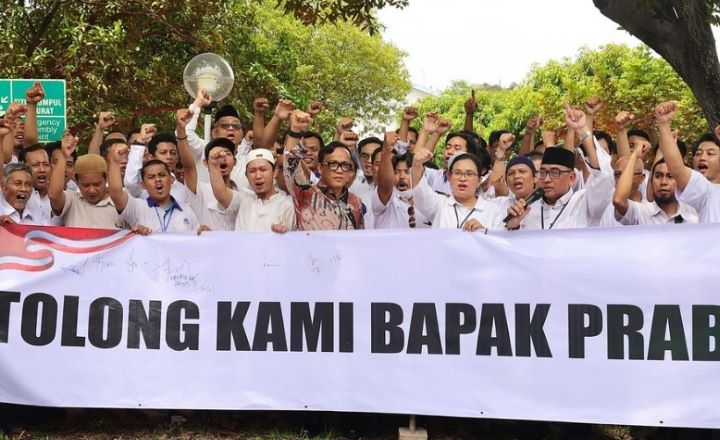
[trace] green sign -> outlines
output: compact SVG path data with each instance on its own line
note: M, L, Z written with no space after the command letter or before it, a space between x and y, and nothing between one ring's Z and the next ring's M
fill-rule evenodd
M38 103L37 110L38 135L41 142L60 140L66 128L66 85L65 80L45 79L0 79L0 114L4 113L12 102L26 103L25 92L37 82L41 83L45 91L45 98Z

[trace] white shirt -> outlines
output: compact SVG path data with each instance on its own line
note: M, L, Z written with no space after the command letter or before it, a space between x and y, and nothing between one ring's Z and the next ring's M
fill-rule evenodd
M213 231L231 231L235 229L235 225L237 212L233 214L224 209L214 196L211 184L207 182L197 182L196 194L192 194L189 190L190 196L190 206L195 213L201 225L206 225Z
M711 223L720 222L720 184L716 184L709 181L701 174L695 170L691 170L691 176L689 181L684 190L680 191L679 186L676 190L677 200L687 204L696 210L698 214L700 223Z
M270 232L272 224L282 224L290 230L296 230L296 220L294 206L292 198L279 190L266 201L259 199L255 193L245 189L241 188L233 193L233 198L226 211L231 216L236 218L234 229L241 231L264 232Z
M26 207L21 214L12 206L8 203L6 201L0 192L0 216L9 216L14 222L19 224L34 225L42 225L46 223L40 223L40 220L35 217L33 212Z
M556 201L554 205L548 205L543 199L531 205L531 210L523 220L520 226L525 229L547 229L580 228L587 227L600 222L604 212L611 200L614 189L614 175L610 163L610 157L602 148L598 148L596 143L597 156L600 169L598 170L588 166L590 175L583 189L576 191L571 189Z
M411 206L406 197L401 196L401 192L394 188L393 193L388 201L387 205L383 205L376 190L373 192L371 198L371 206L374 217L375 225L375 229L404 229L409 228L409 221L410 217L408 211L409 207ZM415 209L415 228L429 228L432 226L430 220L417 209Z
M623 225L645 225L668 224L675 224L677 216L682 216L682 223L698 223L699 219L696 211L687 204L679 202L678 210L671 218L664 212L656 202L636 202L629 199L629 205L626 214L618 221Z
M592 225L596 227L612 227L623 226L616 218L614 205L610 202L603 212L602 216L597 223Z
M373 195L376 191L376 185L368 182L361 170L358 170L357 175L353 183L349 188L348 191L354 194L360 198L364 207L363 220L365 229L375 229L374 222L374 214L372 206L372 201Z
M432 188L433 191L442 193L447 194L452 194L452 188L448 178L447 180L445 174L445 170L429 168L425 167L424 172L424 176L426 177L428 185Z
M132 197L128 197L128 201L126 207L120 215L123 220L131 227L141 225L149 228L154 232L181 232L196 231L200 225L192 209L188 205L183 206L176 203L170 205L170 209L166 210L158 206L152 199L146 200Z
M149 196L146 190L142 189L140 171L143 165L143 160L145 149L144 145L132 145L130 149L124 180L124 185L129 195L136 198L147 199ZM190 205L190 196L186 186L178 181L174 180L171 187L171 196L182 205Z
M432 219L432 228L450 229L461 228L469 219L477 219L486 229L499 229L503 228L501 211L498 206L481 198L478 199L474 208L468 208L457 202L452 195L448 196L434 192L423 174L423 177L413 190L405 192L414 196L415 208L426 217Z
M102 200L94 204L89 203L78 191L65 190L65 203L61 212L56 218L60 218L64 226L107 229L124 229L126 225L121 219L109 194Z
M41 197L37 190L34 189L28 201L24 211L29 211L29 215L36 221L32 224L43 225L62 225L60 219L52 219L52 209L49 196Z

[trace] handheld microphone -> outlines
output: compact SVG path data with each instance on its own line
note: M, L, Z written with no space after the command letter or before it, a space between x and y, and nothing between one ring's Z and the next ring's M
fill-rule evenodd
M534 190L528 197L526 200L526 207L539 200L544 196L544 189L539 187ZM516 216L512 214L508 214L503 220L504 223L506 223Z

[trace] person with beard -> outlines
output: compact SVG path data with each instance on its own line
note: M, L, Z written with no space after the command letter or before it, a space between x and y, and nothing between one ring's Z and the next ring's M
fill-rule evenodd
M671 224L684 223L698 223L698 216L694 209L684 203L678 202L675 195L676 181L669 172L664 159L659 160L652 166L650 187L654 197L654 202L649 202L638 199L633 201L630 197L636 180L637 168L631 165L637 163L641 154L639 149L635 149L632 153L617 181L613 201L615 219L622 225Z
M696 145L693 163L694 169L690 169L685 165L672 133L670 124L678 109L678 102L664 102L657 106L655 112L655 118L660 136L660 148L669 172L675 180L677 200L690 206L697 211L700 223L711 223L720 222L720 184L714 182L720 169L720 147L715 140L707 141L700 140Z
M483 229L502 229L501 212L497 205L483 199L479 196L481 189L481 176L486 169L479 158L472 154L464 152L457 153L448 159L448 170L452 192L451 196L437 193L432 190L424 173L424 163L430 159L432 153L426 150L417 151L413 159L412 174L413 180L418 182L411 192L414 198L416 210L431 220L433 228L454 229L462 229L468 231L473 231Z
M371 204L373 212L375 230L376 229L430 228L431 222L414 207L414 198L406 192L413 188L413 183L411 175L412 163L412 155L408 153L402 155L393 153L393 149L399 136L393 131L385 134L382 150L378 153L380 162L376 175L376 189L372 194Z

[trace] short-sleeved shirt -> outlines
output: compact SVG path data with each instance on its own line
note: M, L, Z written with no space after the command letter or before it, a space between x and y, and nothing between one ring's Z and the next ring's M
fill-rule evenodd
M198 181L195 195L188 190L190 205L197 217L200 224L206 225L213 231L234 231L237 212L232 213L222 207L213 194L211 183L207 182Z
M41 219L37 218L33 212L26 207L21 214L15 208L5 201L5 200L1 192L0 195L0 216L9 216L16 223L30 225L44 225Z
M415 209L431 220L433 228L450 229L461 229L469 219L477 219L486 229L501 229L503 225L499 207L494 203L478 198L474 207L470 208L456 201L452 195L439 194L430 187L425 175L411 192L414 196Z
M117 210L109 195L104 199L95 204L89 203L79 192L67 190L64 191L65 197L65 203L61 213L57 216L62 220L64 226L106 229L124 229L126 225L117 212Z
M178 204L176 200L171 197L171 203L165 208L160 207L153 199L149 198L145 200L132 197L128 197L127 205L120 215L123 220L131 227L139 225L145 226L155 232L181 232L196 231L200 226L196 216L189 206Z
M260 200L254 192L241 188L233 192L233 199L225 212L235 217L234 230L258 232L270 232L273 224L279 224L284 226L289 230L296 230L296 218L292 198L280 191L275 192L267 201Z
M673 216L668 216L660 207L656 202L637 202L630 200L627 212L619 221L622 225L647 225L662 224L685 223L698 223L699 219L696 211L687 204L679 202L678 208L676 212Z
M716 184L709 181L700 173L691 169L691 177L684 190L676 189L676 193L678 201L687 204L696 210L698 214L700 223L711 223L720 222L720 184Z
M411 205L408 197L402 197L399 192L395 188L388 202L384 206L378 195L377 191L373 192L371 202L375 225L375 229L402 229L409 228L410 219L409 210ZM431 221L418 210L414 208L415 228L430 228L432 225Z

